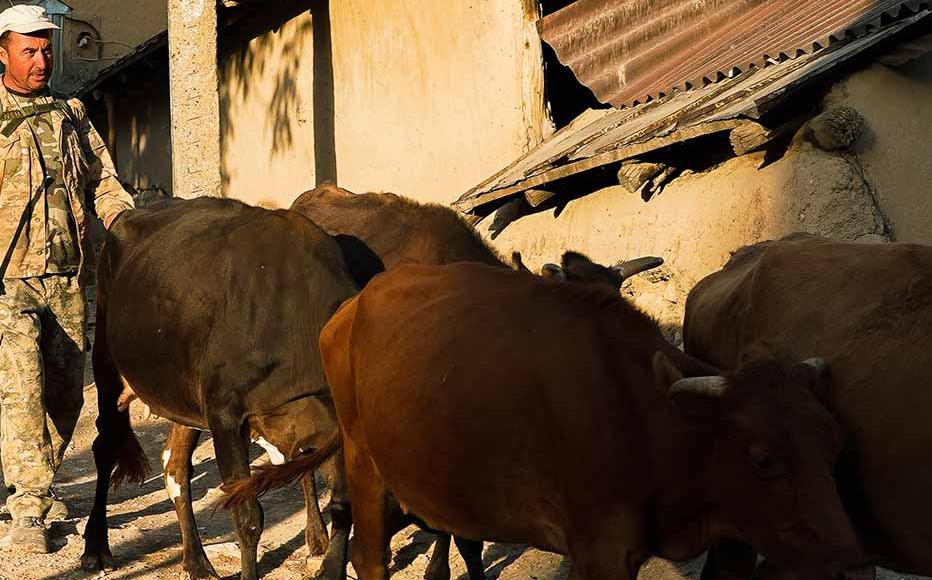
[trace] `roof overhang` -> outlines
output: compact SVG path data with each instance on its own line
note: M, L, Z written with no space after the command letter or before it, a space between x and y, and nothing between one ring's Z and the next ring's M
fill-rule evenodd
M822 49L771 62L764 66L686 91L679 91L641 105L619 109L592 110L584 114L514 162L465 193L453 206L463 213L471 213L484 206L523 194L527 201L535 207L549 196L541 188L551 182L609 164L627 161L694 138L715 133L729 133L735 154L743 154L761 147L781 134L785 127L768 127L757 122L799 89L826 77L848 62L920 23L926 30L932 22L932 4L924 2L917 5L918 10L899 14L899 18L867 27L860 37L848 36ZM905 54L914 56L932 48L932 42L911 43Z

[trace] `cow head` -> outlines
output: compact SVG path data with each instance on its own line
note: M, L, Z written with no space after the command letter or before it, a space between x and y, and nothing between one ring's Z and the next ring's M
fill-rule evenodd
M688 426L692 441L702 440L704 463L694 475L699 486L697 504L709 507L709 530L720 539L728 537L748 541L771 560L793 564L834 561L853 564L861 558L861 547L839 497L832 472L842 447L842 430L818 398L825 390L828 379L827 367L819 358L792 365L772 359L751 361L736 372L722 376L684 378L665 355L658 353L654 359L654 375L659 387L664 389L674 410Z
M639 273L663 265L663 259L655 257L645 257L627 261L621 261L610 267L603 266L594 262L584 255L577 252L565 252L562 257L560 265L549 263L543 266L541 272L542 276L563 281L569 281L607 284L619 290L626 279Z

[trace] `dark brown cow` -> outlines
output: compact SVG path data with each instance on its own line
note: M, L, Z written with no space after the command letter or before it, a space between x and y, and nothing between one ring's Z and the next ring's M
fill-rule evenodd
M361 287L377 274L399 263L410 260L422 264L440 265L461 262L478 262L494 266L523 268L519 254L515 253L511 264L506 264L459 215L449 207L433 204L423 204L392 193L354 193L326 182L313 190L305 192L294 201L290 208L308 217L335 238L344 252L348 266ZM568 251L563 257L561 265L547 264L542 274L570 281L602 282L619 288L626 278L662 264L661 258L641 258L607 267L592 262L582 254Z
M269 211L231 200L202 198L194 200L173 200L123 214L108 232L98 275L98 312L93 364L98 393L98 434L93 447L98 476L94 506L85 531L84 569L93 571L115 568L107 537L106 502L112 472L114 481L143 479L147 464L130 425L128 411L117 403L130 390L161 416L175 422L163 458L166 486L176 509L182 533L184 570L193 578L217 577L199 540L190 498L191 455L201 431L209 430L224 483L249 476L249 438L259 438L287 459L304 447L316 447L337 425L316 344L320 330L340 303L357 292L336 242L304 216L287 210ZM256 547L263 526L261 508L253 501L232 512L241 552L243 579L256 579ZM304 478L310 535L327 539L313 487L313 475Z
M361 580L385 580L390 553L386 506L388 493L429 526L467 538L526 543L573 557L575 580L632 579L651 553L677 560L695 556L717 539L738 537L787 562L858 559L859 546L835 490L831 471L841 443L840 429L812 392L823 378L816 365L759 361L723 376L665 342L656 324L605 286L554 284L526 274L474 264L444 266L401 265L374 279L357 297L345 303L321 333L321 352L342 429L320 451L268 470L232 490L231 504L303 474L342 443L355 525L353 564Z
M932 426L927 415L932 406L932 389L926 387L932 364L932 247L908 244L869 244L835 241L799 234L737 250L724 269L703 279L688 296L684 332L687 352L724 368L734 368L744 361L765 352L793 361L819 353L832 368L833 385L828 405L846 431L846 450L839 462L837 477L840 493L867 551L875 563L906 573L932 575L932 469L930 465ZM753 569L754 555L745 551L746 563L731 568Z

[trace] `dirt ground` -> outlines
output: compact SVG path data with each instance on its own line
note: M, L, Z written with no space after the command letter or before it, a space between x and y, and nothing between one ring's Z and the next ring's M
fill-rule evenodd
M168 500L157 461L168 432L168 423L161 419L141 420L141 405L133 404L134 425L152 463L153 475L141 486L124 486L111 494L109 507L110 545L120 567L107 577L167 580L182 577L180 537L173 506ZM56 491L70 507L69 519L50 524L55 552L41 557L11 552L6 537L10 527L9 515L0 515L0 580L74 580L96 576L80 570L80 556L84 548L82 535L93 500L95 477L91 445L95 434L96 394L93 386L85 387L85 405L76 435L56 480ZM265 579L300 579L305 571L304 518L300 485L268 494L262 501L267 525L260 544L259 572ZM219 476L209 435L205 434L194 456L193 496L199 530L213 565L222 576L236 579L239 569L239 556L227 511L213 508L219 497ZM486 544L484 559L489 580L566 580L570 564L560 556L520 546ZM413 580L422 578L428 559L433 536L411 527L393 540L393 580ZM641 571L640 580L661 580L698 579L702 558L678 566L659 559L651 560ZM456 555L451 558L454 579L466 580L463 562ZM253 447L254 464L268 461L261 449ZM900 580L900 575L884 574L880 580ZM320 499L323 506L329 499L326 491ZM320 564L316 559L309 562L312 567ZM356 578L350 566L350 578Z

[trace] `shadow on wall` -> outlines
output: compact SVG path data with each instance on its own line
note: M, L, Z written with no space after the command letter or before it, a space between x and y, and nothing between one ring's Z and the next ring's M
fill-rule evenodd
M236 135L237 127L231 111L235 101L246 103L259 97L256 89L264 83L271 83L264 122L272 139L271 155L282 154L290 150L300 136L294 134L295 122L299 120L301 94L312 94L315 170L317 182L336 179L332 51L330 36L329 0L297 0L276 10L266 6L243 18L222 33L219 39L221 132L223 141L228 142ZM301 70L310 42L313 54L313 87L300 87ZM282 34L286 25L307 11L312 18L300 20L286 35ZM228 172L223 171L225 187L229 183ZM223 166L227 164L226 151L223 147Z

